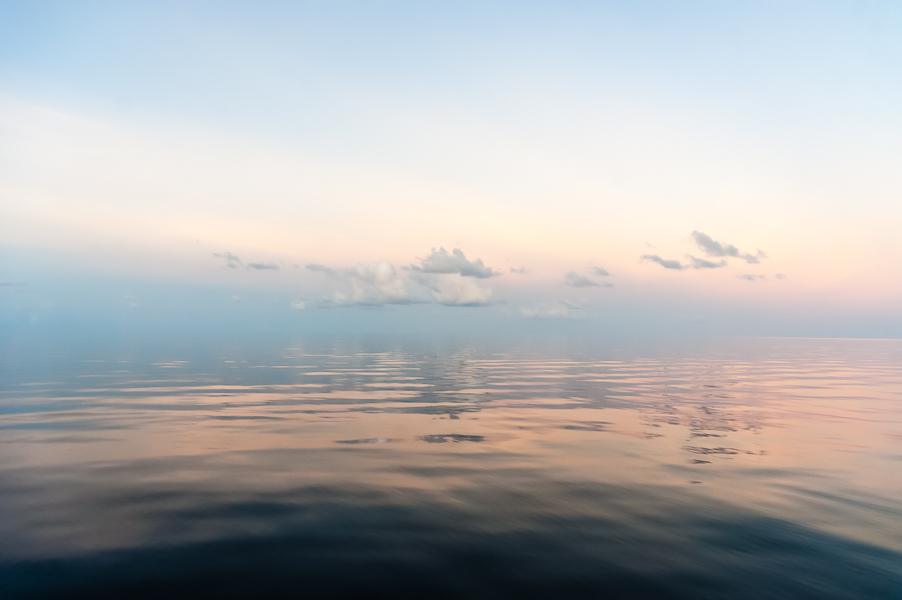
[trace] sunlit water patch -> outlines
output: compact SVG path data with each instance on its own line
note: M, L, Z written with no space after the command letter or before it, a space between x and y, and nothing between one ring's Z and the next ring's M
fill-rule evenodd
M902 598L902 343L895 341L739 340L647 351L545 349L537 341L504 348L473 342L424 347L398 340L371 343L364 353L352 344L302 343L262 359L225 355L213 362L177 355L141 361L121 356L17 375L17 357L6 357L0 414L0 590L6 598L75 595L98 597L218 596L393 597Z

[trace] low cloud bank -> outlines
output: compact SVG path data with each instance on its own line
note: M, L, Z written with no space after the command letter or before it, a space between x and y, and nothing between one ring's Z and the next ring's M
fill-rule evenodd
M366 264L359 264L354 268L334 269L318 264L309 264L305 267L311 271L321 273L330 278L334 288L331 298L324 300L321 304L325 306L349 306L353 305L370 306L380 306L388 304L408 304L415 301L393 265L387 261Z
M318 264L307 264L306 269L327 276L334 287L331 297L321 302L321 306L374 306L431 302L449 306L485 306L491 304L493 297L493 290L479 285L478 280L501 275L485 265L480 258L470 262L459 248L449 253L441 247L419 263L404 268L410 272L409 280L405 282L392 263L386 261L367 264L359 264L354 269L334 269Z
M428 274L413 272L410 278L429 289L432 300L439 304L450 306L485 306L491 303L494 294L491 289L480 286L474 278L456 273L450 274Z
M564 300L539 303L529 308L523 308L520 312L523 317L532 319L549 320L554 320L565 319L576 320L585 319L587 315L584 309L586 304L580 303L575 303Z

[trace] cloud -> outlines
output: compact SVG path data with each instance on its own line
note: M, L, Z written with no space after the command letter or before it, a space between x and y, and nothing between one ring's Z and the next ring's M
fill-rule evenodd
M443 247L436 251L433 247L432 253L418 264L411 264L409 268L414 271L436 274L458 274L465 277L486 278L502 275L500 273L485 266L480 258L472 262L468 260L460 249L454 249L450 255Z
M691 236L696 245L706 253L706 256L712 257L733 257L743 259L749 264L756 264L760 263L760 259L767 257L766 253L758 249L755 255L740 252L734 245L716 241L707 234L697 231L693 231Z
M675 270L698 269L712 269L726 267L727 263L724 259L719 262L714 262L698 258L691 255L686 255L689 260L689 264L684 264L677 260L664 259L657 255L642 255L639 260L654 262L667 269Z
M433 248L431 254L417 264L411 264L408 268L411 272L410 279L429 289L431 299L437 303L450 306L485 306L492 302L493 294L492 289L481 287L476 280L502 275L498 272L485 266L481 259L468 260L462 250L456 248L449 254L443 247L437 250Z
M308 304L303 300L297 300L290 303L290 308L295 311L302 311L306 309Z
M311 271L325 274L331 279L337 289L333 291L332 297L323 302L323 306L350 306L354 305L377 306L388 304L407 304L415 301L411 296L406 286L393 265L387 261L367 264L359 264L354 268L336 270L317 264L309 264L305 267Z
M492 303L493 293L491 289L480 286L477 280L500 275L483 264L481 260L469 261L461 250L455 249L451 255L442 248L433 252L418 264L412 264L407 268L410 272L409 280L423 287L410 290L390 262L359 264L353 269L334 269L318 264L307 264L306 269L328 276L336 288L331 298L321 304L328 306L402 304L430 302L451 306L485 306Z
M585 319L587 315L584 310L585 305L566 301L558 301L540 303L530 308L525 308L521 309L521 315L526 318L545 320L569 319L574 320Z
M233 269L240 265L244 266L240 258L227 251L223 253L214 253L213 255L216 257L222 258L226 261L226 266Z
M598 286L598 283L584 276L582 276L573 271L569 271L564 278L564 284L577 288Z
M666 269L679 270L683 270L687 268L680 261L674 260L664 259L657 255L647 255L641 255L640 260L653 262L657 263Z
M333 276L337 276L338 272L330 268L320 264L311 263L306 265L306 269L310 270L310 271L323 273L327 275Z
M689 255L687 255L690 260L689 268L698 269L710 269L726 267L727 265L726 259L716 263L702 259Z
M491 303L493 295L492 289L480 287L475 278L456 273L446 274L442 273L438 274L414 272L410 275L413 280L430 289L432 299L437 303L450 306L484 306Z
M245 264L242 261L239 257L227 251L222 253L214 253L213 256L221 258L225 261L227 267L234 269L239 266L243 266L248 269L259 270L278 270L279 266L274 263L253 262Z
M591 287L614 287L612 283L599 283L588 277L581 275L574 271L570 271L565 275L564 284L569 286L578 288ZM604 277L610 276L610 274L605 268L594 266L590 270L590 275Z
M517 274L524 274L528 271L527 267L513 268L512 266L510 269L510 273Z
M777 279L781 279L781 280L786 278L786 275L782 273L778 273L774 275Z
M741 274L736 276L741 279L751 281L755 281L761 279L766 279L766 276L762 275L752 274Z

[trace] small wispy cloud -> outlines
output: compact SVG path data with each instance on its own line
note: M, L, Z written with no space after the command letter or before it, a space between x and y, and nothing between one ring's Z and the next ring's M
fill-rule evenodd
M731 257L743 259L749 264L756 264L760 263L760 259L768 257L765 253L759 249L755 255L742 252L732 244L728 244L724 242L716 241L710 236L697 230L692 232L691 236L696 245L710 257Z
M642 255L639 260L654 262L660 265L666 269L675 270L700 269L713 269L726 267L728 263L724 260L714 262L692 256L693 255L686 255L689 262L685 264L678 260L670 259L664 259L657 255Z
M609 277L610 273L604 268L596 266L592 266L589 270L589 276L572 271L566 273L563 283L566 285L577 288L598 287L613 287L613 284L608 282L600 283L589 277Z
M246 265L248 269L261 270L278 270L279 266L274 263L267 263L255 262L253 263L249 263Z
M527 267L523 267L517 268L511 267L510 269L510 273L515 274L524 274L528 271Z
M657 254L651 255L647 254L641 256L639 260L654 262L660 265L666 269L677 270L683 270L687 268L680 261L676 260L664 259Z
M777 279L781 279L781 280L786 278L786 275L782 273L778 273L774 275Z
M727 266L727 262L723 259L718 262L714 262L698 258L691 255L687 255L690 261L688 267L694 269L713 269L725 267Z
M756 281L762 279L766 279L766 275L748 274L741 274L736 276L739 277L737 278L749 281Z
M303 300L296 300L290 303L290 308L295 311L304 311L307 307L307 303Z
M594 287L599 285L598 283L584 276L580 275L574 271L569 271L564 278L564 283L569 286L578 288L589 287Z
M226 267L234 269L238 268L239 266L254 270L278 270L279 266L275 263L251 262L246 264L237 256L227 251L222 253L214 253L213 256L223 259Z
M727 258L738 258L749 264L759 264L760 260L767 257L766 253L758 249L755 254L740 251L736 246L715 240L710 236L697 230L692 232L690 236L697 247L703 251L708 258L718 258L722 260L716 261L696 257L690 254L686 255L687 263L672 259L665 259L656 254L643 254L639 260L654 262L667 269L676 270L699 269L715 269L728 267Z
M227 251L223 253L214 253L213 256L221 258L225 261L227 267L232 268L237 268L237 266L243 266L241 259Z

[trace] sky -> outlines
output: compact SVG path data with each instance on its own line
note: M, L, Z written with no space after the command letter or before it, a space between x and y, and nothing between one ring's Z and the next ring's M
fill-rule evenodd
M20 331L75 322L211 323L210 327L305 327L326 330L451 328L476 331L542 328L681 328L715 334L901 337L902 325L902 5L896 2L377 2L0 2L0 327Z

